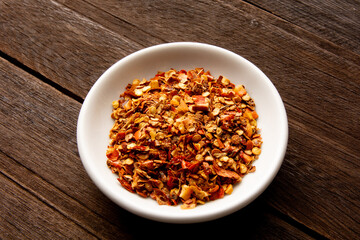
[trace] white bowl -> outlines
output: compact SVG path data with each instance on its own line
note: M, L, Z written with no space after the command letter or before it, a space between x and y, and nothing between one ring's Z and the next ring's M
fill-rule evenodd
M184 42L157 45L141 50L123 58L112 66L98 79L89 92L83 104L78 118L77 133L78 150L83 164L91 179L104 194L121 207L133 213L146 218L163 222L180 223L189 223L206 221L218 218L234 212L244 207L261 194L269 185L277 173L282 163L286 150L288 135L288 124L285 109L279 93L265 74L249 61L234 53L216 46L198 43ZM232 194L189 210L183 210L178 206L161 206L154 200L150 198L143 198L124 189L117 180L117 175L112 173L107 166L105 154L109 140L109 132L114 122L110 116L112 109L112 101L118 99L120 93L124 91L126 85L136 78L151 78L159 71L166 71L172 68L179 70L183 69L189 70L197 67L202 67L210 71L215 78L223 74L236 85L243 84L256 103L256 110L259 116L258 123L263 140L262 151L259 159L255 161L256 171L245 176L240 184L235 185Z

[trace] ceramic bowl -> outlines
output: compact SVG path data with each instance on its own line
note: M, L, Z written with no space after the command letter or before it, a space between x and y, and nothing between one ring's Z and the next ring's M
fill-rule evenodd
M232 52L219 47L206 44L186 42L157 45L138 51L123 58L110 67L96 82L91 89L85 99L79 115L77 129L77 140L80 157L88 174L95 184L104 194L121 207L133 213L146 218L163 222L180 223L189 223L207 221L221 217L239 210L254 200L267 188L274 178L282 164L286 149L288 137L288 123L285 109L279 93L266 75L253 64L244 58ZM124 189L117 180L117 175L112 173L107 166L105 153L109 142L109 132L114 122L110 115L112 111L112 101L117 99L124 90L126 85L136 78L140 79L144 78L150 79L159 71L167 71L173 68L177 70L189 70L202 66L205 70L209 70L214 77L221 75L225 76L236 85L243 84L255 102L258 115L258 126L261 130L261 134L263 139L262 152L259 159L255 161L256 171L245 176L240 184L235 185L232 194L228 195L221 199L211 201L190 210L183 210L178 206L159 205L156 201L150 198L143 198Z

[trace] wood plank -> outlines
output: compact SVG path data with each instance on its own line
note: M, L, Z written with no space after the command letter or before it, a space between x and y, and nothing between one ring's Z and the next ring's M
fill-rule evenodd
M249 2L266 10L286 20L318 35L323 38L328 40L336 44L360 54L359 38L360 34L360 1L338 1L334 0L318 1L311 1L306 0L302 1L279 1L257 0L249 0Z
M357 110L353 111L353 107L360 105L360 98L358 92L360 92L357 75L352 79L355 83L346 89L352 92L351 97L357 104L349 105L346 96L348 94L343 92L345 87L343 81L339 81L325 73L314 70L309 71L308 66L305 67L296 62L292 63L292 59L287 59L279 55L274 59L279 59L276 66L265 63L264 68L265 73L274 81L285 101L289 110L288 114L292 117L305 119L302 115L306 114L306 118L311 119L308 126L315 125L307 130L318 131L314 134L321 135L329 139L336 135L342 135L343 142L342 146L355 146L360 143L358 136L360 133L360 128L356 122ZM123 18L127 21L131 21L133 26L137 26L140 30L139 31L151 29L152 34L158 32L157 36L161 36L160 31L166 31L166 29L157 30L152 27L146 27L146 22L138 18L132 18L130 14L137 15L141 15L140 11L146 11L146 7L142 6L138 3L127 3L127 6L123 6L110 1L106 4L97 4L98 9L94 9L94 6L86 2L76 1L64 1L65 5L85 15L91 5L93 12L92 16L101 15L101 17L94 17L93 20L107 26L109 22L113 22L116 16L116 19ZM288 27L286 22L281 21L281 27L300 37L307 36L314 44L324 46L329 46L329 44L321 40L302 31L297 33ZM349 113L353 114L349 119L354 121L348 125L353 126L352 130L346 129L343 123L343 116ZM154 3L152 6L154 12L168 13L164 9L168 7L173 9L167 5ZM176 24L171 22L162 27L161 20L157 14L152 21L158 24L154 27L162 28ZM181 3L177 2L179 7L185 10L192 7L189 3ZM178 41L174 33L169 36L163 34L167 41ZM184 37L195 39L198 36L193 36L188 33ZM279 21L271 20L271 24L277 27ZM307 93L311 91L316 99L314 99ZM118 28L114 27L113 31L120 33ZM310 100L316 100L316 104L309 103ZM360 62L356 55L354 62ZM329 87L329 82L337 83ZM259 11L250 7L252 11L259 12ZM195 22L199 21L190 21L189 26ZM313 79L321 79L321 82L315 81ZM198 6L199 12L201 12L202 7ZM184 31L176 31L181 35ZM327 116L319 118L319 114ZM237 6L238 10L245 7ZM330 122L330 128L325 122ZM340 50L331 49L338 53ZM195 17L196 13L189 13ZM172 19L168 15L169 20L176 21ZM217 8L214 12L221 11ZM349 137L349 132L354 137ZM356 72L360 73L359 67ZM130 4L137 4L135 7ZM298 109L305 109L302 112ZM115 11L111 6L115 6ZM211 34L205 32L201 34ZM270 58L272 63L274 58ZM130 9L126 12L124 9ZM189 21L187 18L183 21ZM269 22L267 19L263 22ZM326 135L320 134L326 132ZM323 121L327 120L331 119L331 121ZM282 69L281 71L274 71Z
M72 120L74 116L74 110L71 106L78 108L80 104L5 61L0 60L0 73L7 90L1 91L0 115L3 120L0 126L1 158L0 166L1 172L24 189L25 195L29 193L51 208L83 228L96 237L110 239L129 239L133 237L144 237L154 229L171 229L174 233L178 229L177 225L159 223L143 219L129 213L117 206L103 195L99 191L87 176L76 153L75 134L75 125ZM205 230L212 226L223 224L233 228L240 225L247 229L249 236L255 235L262 238L269 234L273 236L308 239L310 236L286 222L269 211L267 203L260 199L247 208L228 217L211 222L198 225L191 225L190 230L202 229L202 231L195 231L201 236L210 236L214 233ZM16 235L18 230L11 228L16 222L16 227L20 222L9 220L6 227L13 230ZM138 226L144 226L147 231L138 231ZM31 226L31 222L22 222L26 227ZM259 222L261 218L261 224L253 224L254 220ZM20 192L18 198L22 198ZM245 216L251 216L250 220Z
M303 131L295 121L290 121L290 132L288 148L284 163L278 175L266 193L267 197L274 200L269 202L272 206L318 232L329 238L334 239L343 238L347 239L356 238L360 233L360 194L358 190L360 186L359 182L360 178L359 174L360 168L359 164L360 160L359 155L355 156L351 156L344 153L335 148L330 144L326 144L320 141L313 136Z
M151 31L142 30L118 16L105 11L101 11L98 7L89 3L85 1L57 1L67 7L97 23L98 23L111 31L127 38L143 47L147 47L161 43L165 43L165 40L161 40L161 36L151 34Z
M42 197L47 195L46 188L52 185L67 194L71 198L67 200L63 193L54 194L55 199L70 205L64 207L52 197L46 201L52 202L68 215L80 222L82 218L71 212L82 204L114 224L121 225L128 219L136 219L116 206L103 196L90 181L80 163L76 150L75 136L76 114L80 107L79 103L65 96L11 65L2 62L0 69L7 90L2 92L1 117L4 121L1 130L0 140L2 144L1 150L12 156L31 171L39 175L50 184L33 184L38 189L44 189L39 193ZM327 149L331 149L332 145L321 139L314 139L307 131L302 133L301 125L295 121L290 121L290 127L297 133L291 137L295 142L289 142L289 152L279 176L282 176L281 180L272 185L270 197L265 197L267 202L286 214L288 214L316 231L331 227L334 222L342 227L345 222L349 226L355 226L354 231L357 231L356 219L350 219L349 215L343 215L348 207L358 203L356 190L358 186L357 176L358 166L354 165L359 161L351 161L351 157L336 149L327 154ZM337 197L344 204L336 208L332 207L332 202L323 197L333 194L336 189L332 184L338 187L352 181L351 179L355 179L354 185L349 185L346 191L338 193ZM300 213L296 210L301 205L312 208L312 212ZM312 156L308 148L322 146L318 155ZM340 230L344 235L351 234L351 229L345 228ZM33 178L27 181L21 180L31 189ZM336 220L324 218L325 213L331 216L337 216ZM343 158L349 158L347 165L342 164ZM43 152L43 146L49 146L49 152ZM79 208L79 213L86 213L86 209ZM18 173L18 178L30 174ZM307 206L309 201L317 203L312 206ZM322 163L317 162L316 159L321 159L326 156ZM62 105L53 105L61 99ZM313 188L322 190L322 192L313 192ZM88 221L83 224L88 227L92 226ZM332 177L336 178L338 182L330 181ZM320 175L312 175L316 170ZM319 208L319 204L328 208ZM22 123L23 129L17 128ZM296 202L292 200L301 196ZM10 167L14 164L5 164ZM76 106L75 110L70 106ZM307 159L315 159L311 162ZM294 172L302 175L294 175ZM318 176L323 177L319 181ZM340 233L330 233L335 235ZM301 191L306 186L305 190Z
M1 1L0 4L1 13L0 50L18 60L28 67L48 78L74 93L84 98L92 85L105 70L118 60L141 47L140 45L126 38L116 34L80 15L72 11L53 1Z
M37 208L47 208L42 205L49 205L62 214L88 230L98 238L113 239L117 239L148 238L148 234L155 229L161 229L166 228L168 232L177 232L178 225L158 223L140 218L127 213L126 221L115 225L87 209L50 184L45 181L35 174L0 152L1 159L3 160L1 167L5 174L10 177L24 188L26 193L19 193L18 198L24 199L27 191L39 198L43 204ZM213 233L205 230L220 224L226 225L230 228L234 228L240 224L248 230L241 235L244 237L261 238L265 237L269 234L274 237L284 237L300 239L311 239L313 238L293 226L285 222L280 218L270 212L263 201L258 201L238 213L233 214L225 218L207 223L193 225L189 225L189 230L192 230L196 237L204 237L225 236L223 231ZM6 225L1 225L7 238L19 236L23 239L22 230L17 228L11 229L15 224L27 229L31 223L25 222L16 222L12 218L8 219L5 213ZM111 214L117 214L117 207L110 205L108 207L116 210ZM72 237L79 237L78 233L74 232ZM5 207L11 208L11 206L2 205L5 212ZM142 231L138 231L138 226L142 226ZM45 237L40 232L38 237ZM18 217L16 212L14 217ZM252 222L257 222L256 226ZM22 178L26 175L26 179ZM53 231L57 229L50 229Z
M2 121L0 127L0 134L1 150L7 155L18 160L19 163L71 197L90 209L99 209L99 212L110 215L114 210L108 207L114 205L95 186L85 172L78 155L76 141L76 123L81 104L53 88L5 61L1 59L0 74L5 88L1 88L0 113ZM127 212L118 210L118 215L112 218L116 219Z
M24 189L42 201L43 205L50 206L55 210L60 213L68 219L85 229L91 234L99 238L111 239L115 237L123 239L129 239L131 234L130 232L126 232L121 225L114 225L105 218L100 217L96 212L97 209L89 209L81 204L78 199L74 199L65 192L64 192L53 185L34 172L21 165L17 160L12 159L0 152L1 159L0 166L1 172L14 181ZM117 207L112 203L107 206L110 208L116 209ZM125 212L118 216L130 215L130 213ZM77 183L73 182L71 187L76 188ZM101 198L97 201L102 201L103 196L100 193ZM117 214L125 211L120 209ZM14 230L14 235L17 231L19 230ZM10 225L12 221L8 220ZM61 176L58 180L62 180ZM85 180L89 181L89 179L82 179ZM96 186L89 186L94 188ZM19 197L22 198L21 194Z
M171 2L162 0L150 1L135 1L119 3L113 0L107 0L100 3L94 0L82 1L75 3L67 0L63 0L62 3L66 6L86 16L88 15L86 12L90 5L97 8L92 9L100 14L105 12L104 18L93 18L93 20L106 26L106 23L112 21L110 19L116 18L126 22L134 28L133 31L140 30L158 38L159 40L171 42L174 41L202 41L222 46L233 46L229 49L255 49L254 47L258 46L262 48L267 46L261 46L275 40L272 44L273 49L277 46L288 47L289 43L285 45L279 45L287 40L280 38L289 38L286 33L293 35L291 40L294 41L294 37L299 38L308 45L310 43L318 47L335 53L358 64L359 64L359 54L354 53L343 47L337 47L329 41L317 36L278 17L271 14L243 1L230 0L228 1L210 1L206 0L198 1L196 5L186 1ZM247 48L249 40L253 48ZM301 49L301 46L297 46L294 50ZM119 29L113 28L113 31L118 32ZM254 52L259 56L259 51Z
M40 7L33 7L38 3L3 4L6 11L1 17L6 22L4 34L0 38L1 47L5 53L19 60L58 84L83 97L96 79L105 69L121 57L143 47L132 40L138 36L147 34L147 38L142 38L138 42L142 44L149 38L155 36L151 43L161 43L165 41L200 41L221 46L240 54L252 61L262 69L276 85L285 102L299 109L304 109L303 114L313 114L319 121L339 129L356 139L360 130L356 121L360 103L360 81L358 77L360 73L360 57L355 54L321 39L247 3L241 2L199 2L195 7L185 2L178 3L155 1L144 3L130 1L119 4L111 1L105 1L101 4L95 2L89 3L78 1L63 1L66 5L85 15L91 10L97 11L88 15L104 25L109 24L111 31L72 11L53 2L42 2ZM45 30L50 28L56 24L59 33L70 37L63 38L59 46L48 45L47 42L58 42L59 36L32 34L33 29ZM45 12L53 18L52 22L47 21L47 15L38 13ZM349 122L344 125L342 116L348 116ZM347 99L359 104L349 105ZM182 17L181 24L174 16ZM105 16L103 21L95 16ZM75 23L69 28L69 21ZM131 40L122 36L132 36ZM122 48L112 49L114 45ZM117 29L116 22L121 22ZM91 46L84 40L91 41ZM44 62L43 58L52 60ZM353 131L349 126L356 127ZM129 41L134 45L128 46ZM212 16L209 21L207 16ZM154 12L162 14L150 14ZM56 61L60 58L61 62Z
M286 22L278 19L274 19L267 15L259 15L259 10L251 7L244 3L234 7L226 6L229 11L229 15L217 13L219 17L224 16L229 22L229 26L236 26L231 34L230 27L221 30L220 35L213 35L216 29L212 25L210 29L205 27L205 21L198 17L206 17L202 10L205 5L201 3L201 10L192 9L187 14L195 18L191 21L187 20L187 24L198 23L197 28L200 32L193 30L167 33L176 25L169 12L162 20L167 20L167 28L155 26L154 35L166 36L168 40L184 39L191 40L196 38L210 43L222 41L221 35L226 37L227 41L221 42L222 46L239 53L244 52L245 56L262 68L268 76L272 79L287 103L291 118L290 131L297 130L290 138L294 140L289 147L292 158L288 160L288 154L284 164L286 168L283 179L292 179L297 190L301 190L303 186L307 186L304 196L298 193L290 192L296 196L301 196L300 203L286 202L286 212L280 205L275 207L313 229L329 236L345 236L357 233L359 228L356 219L352 220L347 216L342 216L352 201L344 192L340 192L343 205L330 208L325 216L324 208L314 209L313 216L317 219L316 224L303 213L297 212L296 207L300 205L306 206L308 202L315 202L317 206L322 204L329 205L328 200L316 192L312 191L320 186L329 189L334 189L329 178L322 178L318 179L309 173L312 181L298 177L291 177L293 172L306 172L310 169L319 169L323 175L329 170L336 175L338 165L343 172L339 176L348 174L356 180L358 176L353 174L351 168L358 161L352 156L359 156L355 143L350 155L343 155L350 147L340 148L345 145L342 141L358 141L358 134L359 130L353 121L357 119L358 105L349 105L348 99L352 99L354 103L358 102L358 81L356 77L358 72L357 57L348 53L341 57L333 56L334 52L324 51L320 45L325 44L328 48L328 43L316 38L300 29L292 30ZM352 135L345 138L334 138L334 142L340 147L329 152L321 151L322 155L317 155L313 158L313 148L332 149L333 145L326 141L331 138L330 132L337 129L344 135ZM326 219L328 215L334 217L344 218L352 229L334 229L335 233L326 233L333 220ZM310 131L314 126L320 126L324 129L329 128L327 139L322 139L323 135L319 130ZM125 19L133 24L137 21L142 21L135 26L140 29L150 28L149 23L141 24L143 20ZM269 201L275 202L282 198L284 192L280 189ZM287 181L282 181L275 186L288 190ZM177 13L185 13L186 5L173 10ZM294 51L287 55L285 50L281 49L281 44ZM304 125L300 119L306 119L309 123L313 118L315 123ZM210 5L210 14L215 14L216 6ZM153 16L155 23L160 24L161 17ZM348 116L349 122L343 122L344 116ZM350 194L355 188L356 184L350 187ZM338 180L345 184L348 178ZM297 154L307 153L306 158ZM255 49L263 49L262 55ZM8 135L15 138L15 132ZM327 196L332 192L326 189ZM318 134L320 139L312 138ZM351 164L342 164L341 160ZM329 223L322 225L322 220ZM310 42L315 38L316 44ZM302 37L307 35L306 42ZM297 57L297 49L301 51ZM226 29L230 32L226 36ZM307 141L303 141L305 134ZM291 164L294 160L298 164ZM307 160L314 159L313 163ZM152 5L154 11L158 10ZM349 73L343 75L348 69ZM111 13L116 16L116 11ZM312 69L311 64L315 63Z
M360 104L360 82L357 76L360 74L360 69L357 64L350 79L344 79L340 80L326 72L326 69L313 69L306 61L307 66L303 65L308 58L294 56L290 60L286 52L279 54L272 49L265 51L265 56L261 56L261 67L268 76L272 79L290 110L289 115L298 118L305 114L307 118L311 119L310 125L317 125L308 129L315 131L321 129L326 132L326 137L331 139L333 135L344 135L343 146L356 145L359 141L360 128L356 122L358 109ZM177 25L176 19L171 19L169 11L165 11L166 8L172 9L168 3L160 4L159 2L142 6L140 3L128 2L126 6L117 4L111 1L104 4L97 4L94 0L93 4L100 9L92 9L98 13L107 13L101 18L93 18L104 26L114 18L124 18L142 31L151 30L152 34L156 33L169 41L179 41L178 37L199 38L188 32L177 31L169 35L159 33L169 31L165 29ZM305 38L307 47L312 51L319 46L330 48L335 47L331 51L336 53L345 52L327 42L300 29L294 31L288 23L268 15L263 18L261 25L270 24L270 26L261 26L269 29L269 32L281 31L295 36ZM202 5L197 6L197 10L187 2L178 2L176 11L187 10L194 18L198 14L212 14L207 12L202 13ZM260 11L241 2L238 6L226 6L230 10L240 12L236 15L243 15L245 10L251 11L255 20ZM86 2L63 1L65 5L83 14L88 10L89 6L93 6ZM152 17L151 23L157 23L152 27L146 27L146 19L131 17L143 14L146 11L160 12L168 15L159 14ZM356 55L350 54L352 57L342 54L357 63L360 63L360 58ZM282 39L280 43L275 43L273 47L280 49L287 45ZM201 20L188 20L193 18L185 18L189 26ZM349 116L351 123L344 124L343 116ZM200 34L210 39L211 31ZM224 11L210 4L215 10L208 11L220 12ZM313 54L313 62L319 61L319 56ZM348 96L356 104L348 104ZM247 19L239 22L251 22L251 16ZM169 20L166 26L161 24L165 19ZM200 25L199 29L204 31L205 27ZM236 28L247 29L246 25ZM250 43L243 42L251 48ZM228 40L224 40L223 44L227 44ZM253 39L258 38L254 33ZM351 130L345 125L352 126ZM115 27L112 31L119 31ZM260 36L264 31L259 31ZM234 46L228 46L230 50ZM287 37L292 40L291 35ZM244 30L244 35L248 33ZM300 49L298 45L295 49ZM297 54L297 51L292 51ZM275 54L276 56L269 56Z
M269 214L269 211L265 205L261 201L256 201L245 208L235 213L221 219L204 223L192 224L182 226L171 224L163 224L155 222L139 222L140 226L144 226L143 231L136 231L134 228L134 236L138 239L143 239L147 237L149 232L153 231L153 229L166 229L166 232L171 234L166 236L176 239L184 239L182 235L186 232L191 232L191 238L196 239L221 239L234 238L233 234L236 233L236 238L253 239L315 239L314 237L307 235L290 225L284 222L279 217ZM179 227L184 227L184 230L180 230L182 234L177 234L179 231Z
M46 205L41 201L17 185L2 174L0 174L0 190L1 194L0 203L0 229L1 227L0 238L5 239L13 239L17 238L26 239L62 239L66 238L91 239L96 239L95 237L77 225L72 221L50 207Z

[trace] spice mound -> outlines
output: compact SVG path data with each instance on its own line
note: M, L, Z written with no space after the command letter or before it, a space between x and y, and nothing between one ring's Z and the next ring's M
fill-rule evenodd
M247 173L254 172L256 167L251 165L258 157L261 152L262 141L257 124L258 115L255 110L255 104L243 85L235 86L230 80L223 76L216 78L202 68L187 71L183 70L177 71L172 69L166 72L158 72L153 79L134 80L127 86L125 92L120 95L120 99L112 102L113 110L111 116L115 121L110 133L110 142L106 152L107 164L111 170L119 175L118 181L128 191L136 193L145 198L150 197L155 200L161 205L175 205L182 204L181 209L190 209L209 201L218 199L232 193L234 184L239 183Z

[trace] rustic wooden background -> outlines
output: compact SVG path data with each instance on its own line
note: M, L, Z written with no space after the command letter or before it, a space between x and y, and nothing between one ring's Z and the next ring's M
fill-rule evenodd
M226 237L266 239L360 239L360 5L360 1L264 0L169 1L61 0L26 0L22 1L0 0L0 74L1 78L0 99L0 141L1 145L0 178L0 238L61 239L67 238L96 239L133 239L153 237L164 239L194 237ZM131 214L114 204L99 191L86 174L78 155L76 140L76 121L84 98L98 77L115 62L128 54L152 45L176 41L194 41L212 44L228 49L245 57L262 69L275 85L284 101L289 120L289 143L283 166L270 187L255 201L243 209L227 217L206 223L187 225L164 224L147 220Z

